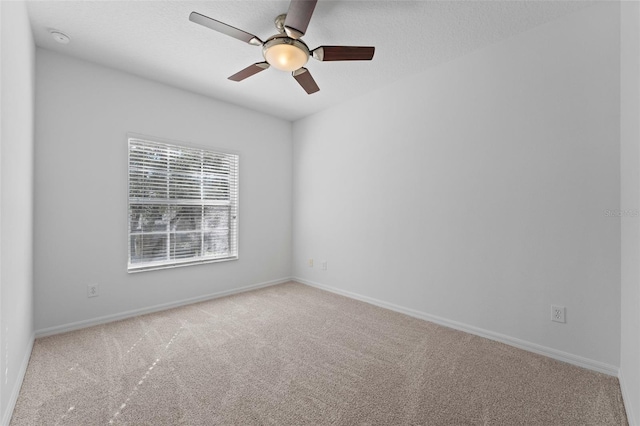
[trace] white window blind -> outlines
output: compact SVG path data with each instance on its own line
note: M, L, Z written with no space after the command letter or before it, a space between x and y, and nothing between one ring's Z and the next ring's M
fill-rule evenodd
M239 159L237 155L129 137L128 193L129 199L129 253L128 270L133 271L221 260L237 259L238 253L238 175Z

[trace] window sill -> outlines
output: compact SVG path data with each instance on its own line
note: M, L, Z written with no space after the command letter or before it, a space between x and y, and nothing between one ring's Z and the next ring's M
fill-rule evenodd
M238 260L238 256L232 256L234 257L229 257L217 259L209 259L194 261L187 261L178 263L170 264L160 264L144 266L133 266L129 265L127 271L129 273L135 273L158 270L170 269L182 267L213 263L217 263L222 262Z

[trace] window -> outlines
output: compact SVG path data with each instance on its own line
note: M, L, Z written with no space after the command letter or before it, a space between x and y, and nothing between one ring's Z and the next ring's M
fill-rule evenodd
M135 138L129 138L129 171L128 184L129 248L128 271L135 271L215 261L237 259L238 253L238 155Z

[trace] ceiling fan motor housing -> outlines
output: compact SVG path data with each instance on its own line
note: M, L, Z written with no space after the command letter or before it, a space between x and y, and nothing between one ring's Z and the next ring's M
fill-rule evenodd
M274 21L275 26L279 32L284 34L285 32L284 24L286 19L287 14L285 13L286 14L281 14L276 17Z

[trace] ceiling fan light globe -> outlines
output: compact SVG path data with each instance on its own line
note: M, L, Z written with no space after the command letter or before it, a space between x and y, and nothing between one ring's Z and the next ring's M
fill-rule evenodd
M280 44L281 45L276 45L267 50L265 57L266 61L272 66L277 69L291 72L297 70L307 63L308 55L300 49L292 45Z
M275 68L281 70L291 72L301 68L307 63L310 54L308 49L305 44L298 40L294 40L284 36L276 36L264 43L263 50L263 56L268 63Z

